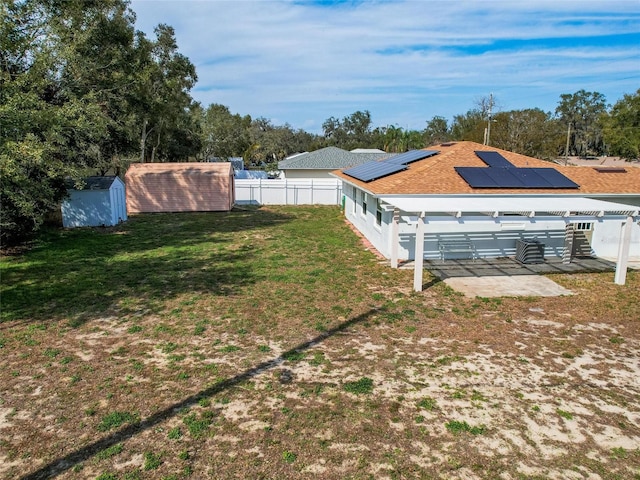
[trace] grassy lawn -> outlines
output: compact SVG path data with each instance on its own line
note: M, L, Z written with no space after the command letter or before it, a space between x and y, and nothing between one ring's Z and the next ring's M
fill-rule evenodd
M626 286L613 285L613 274L554 275L553 279L576 294L570 297L536 298L467 299L425 273L425 292L412 293L412 271L393 270L379 263L345 224L339 209L331 207L267 207L237 209L229 213L141 215L114 229L47 231L28 253L2 257L0 336L0 478L198 479L203 478L473 478L486 479L565 478L640 479L640 274L630 271Z

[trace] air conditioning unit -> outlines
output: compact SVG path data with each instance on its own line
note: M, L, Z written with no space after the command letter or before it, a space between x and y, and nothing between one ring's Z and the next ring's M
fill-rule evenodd
M537 240L516 240L516 260L521 263L526 264L544 263L544 251L545 245Z

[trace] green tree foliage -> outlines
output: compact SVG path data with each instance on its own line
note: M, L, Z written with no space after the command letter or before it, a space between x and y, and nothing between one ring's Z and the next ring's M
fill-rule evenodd
M244 156L245 162L248 166L270 170L276 170L278 161L294 153L315 150L320 144L318 137L301 130L295 130L288 124L281 126L274 126L268 118L260 117L251 122L250 131L250 146Z
M195 80L195 70L189 60L178 53L172 28L160 25L156 31L157 39L152 42L133 30L134 15L125 0L4 0L0 5L0 172L2 176L0 226L2 244L21 241L37 230L47 212L55 207L66 193L63 184L65 177L79 179L88 173L119 171L125 158L138 152L143 124L153 136L149 148L150 156L165 159L185 158L200 148L198 124L189 113L193 103L188 93Z
M415 130L403 130L401 127L390 125L389 126L373 130L373 142L368 146L374 146L387 152L398 153L402 153L410 150L424 148L425 142L423 133Z
M202 146L198 119L190 112L198 110L189 93L197 80L195 68L188 58L179 53L173 28L165 24L160 24L154 30L156 37L155 41L149 41L142 34L138 34L138 77L136 83L138 90L137 112L141 119L140 136L140 161L173 161L196 155ZM182 147L176 149L176 144Z
M451 138L455 140L463 140L474 141L480 143L484 143L484 133L487 126L487 119L485 114L479 109L471 109L466 114L456 115L453 120L450 131L451 133Z
M433 145L451 140L452 138L451 132L449 128L447 120L441 116L435 116L427 122L427 126L424 132L425 142L426 145Z
M214 157L225 160L235 156L242 156L249 148L251 144L250 131L252 120L249 115L243 116L236 114L231 114L227 106L216 104L211 104L202 114L202 147L201 154L205 160Z
M605 96L597 92L588 92L583 89L573 94L562 94L556 110L556 114L565 132L570 128L569 150L568 155L599 155L604 153L604 144L602 134L602 127L599 120L607 108Z
M19 2L13 1L2 3L2 22L0 38L1 71L0 75L0 173L2 178L0 224L2 244L20 241L39 228L45 215L65 194L63 180L65 175L71 175L88 166L94 166L100 154L96 144L107 136L108 129L106 119L99 106L92 98L75 95L66 86L65 69L71 61L66 51L70 49L70 45L63 45L56 35L56 26L52 18L52 10L40 2Z
M603 133L604 139L609 148L609 154L620 156L625 159L635 159L640 158L640 88L633 94L625 94L613 107L609 113L602 116Z
M357 148L370 148L373 140L373 133L371 125L371 118L370 111L357 111L345 117L341 120L331 117L324 122L322 126L324 134L325 142L329 145L349 150Z
M563 135L558 121L552 118L551 114L538 109L524 109L497 113L493 118L491 134L491 145L507 150L538 158L552 159L556 157L563 140Z

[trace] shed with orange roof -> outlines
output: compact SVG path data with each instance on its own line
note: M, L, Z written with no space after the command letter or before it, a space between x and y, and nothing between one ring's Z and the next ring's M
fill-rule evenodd
M129 214L167 212L230 211L235 202L234 172L230 162L194 163L142 163L132 164L125 174L127 210Z

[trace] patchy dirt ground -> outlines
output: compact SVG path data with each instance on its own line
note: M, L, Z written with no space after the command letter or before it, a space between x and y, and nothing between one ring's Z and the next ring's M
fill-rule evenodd
M590 478L638 478L640 474L640 340L636 319L574 318L570 299L549 300L519 299L466 301L446 288L406 297L398 291L356 316L341 318L326 331L267 330L248 320L242 326L213 312L206 323L191 322L140 313L131 317L107 316L77 328L3 324L4 341L0 417L0 477L44 478L57 472L60 478L400 478ZM451 312L462 307L464 316Z
M554 275L553 280L574 294L561 297L468 298L427 275L425 292L412 293L412 272L385 268L360 245L333 209L282 209L243 211L216 217L205 215L139 217L114 233L65 233L34 253L5 261L0 334L0 479L93 479L108 480L212 478L295 479L640 479L640 271L629 272L625 287L612 283L613 273Z

